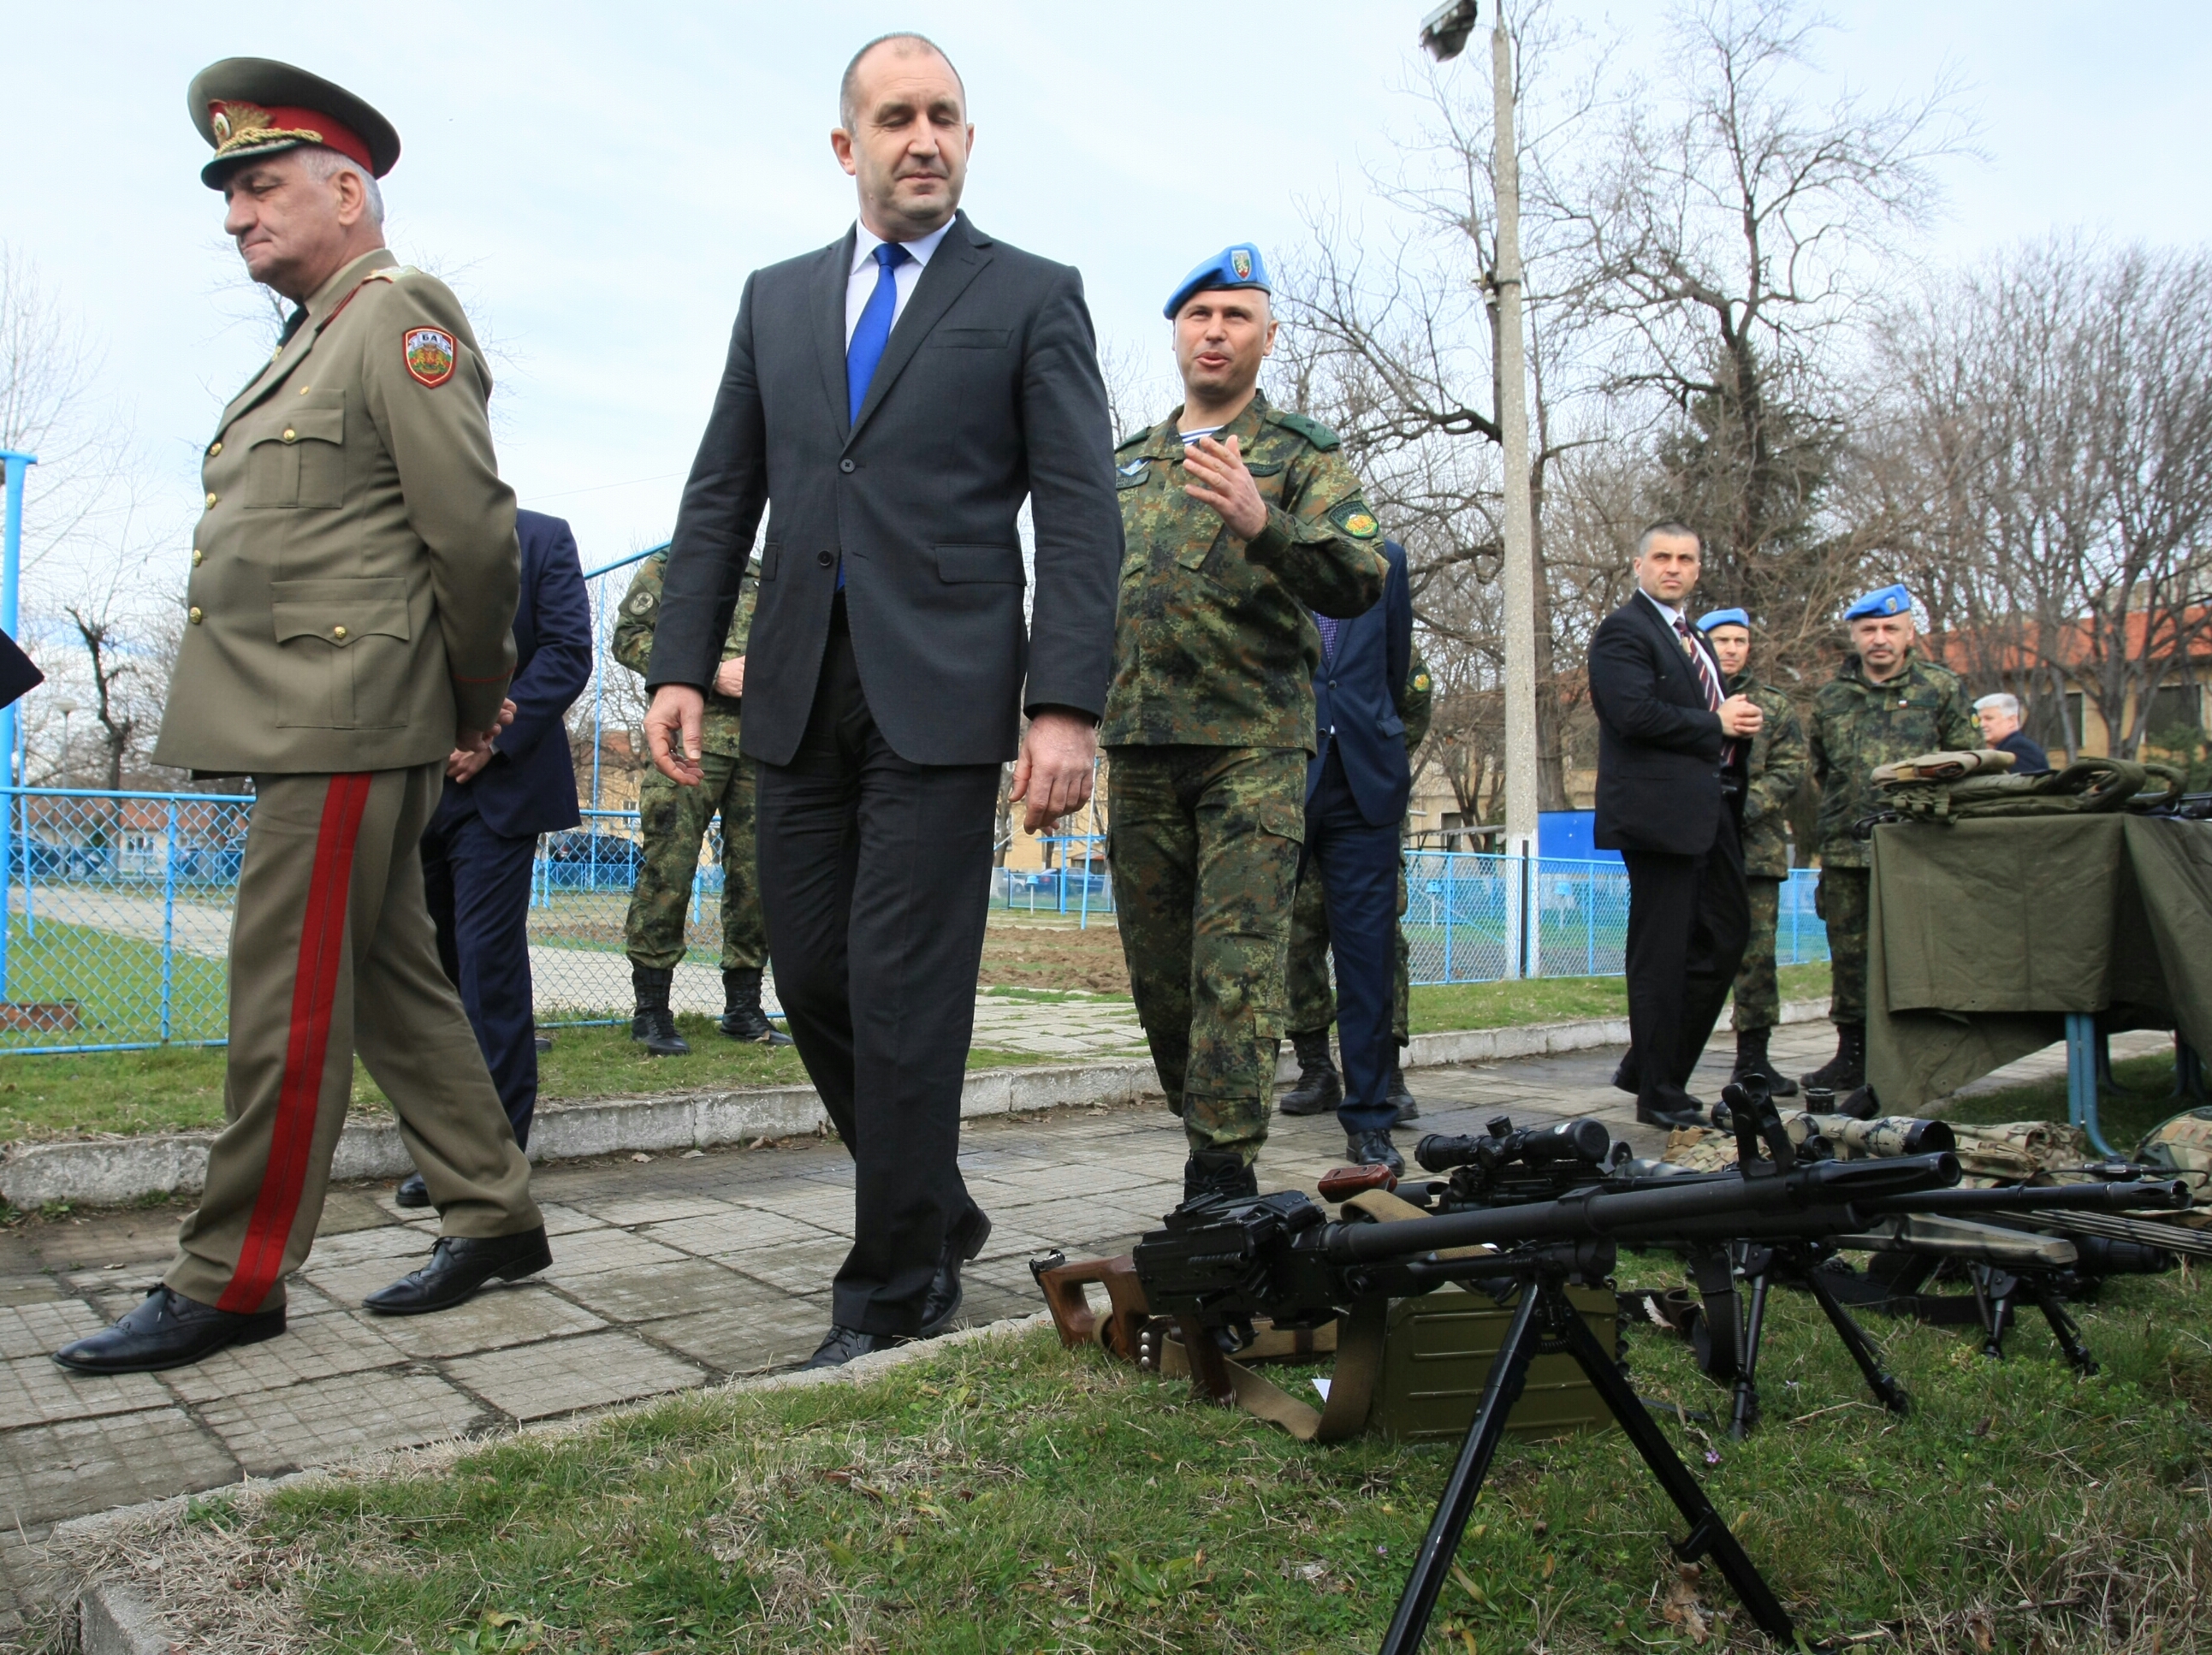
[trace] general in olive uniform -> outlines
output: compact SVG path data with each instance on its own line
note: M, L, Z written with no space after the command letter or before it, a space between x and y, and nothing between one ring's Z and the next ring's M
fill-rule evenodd
M1325 898L1318 864L1308 864L1294 899L1287 970L1287 994L1291 1036L1300 1068L1299 1079L1279 1102L1284 1114L1317 1115L1334 1110L1343 1096L1342 1081L1330 1053L1329 1030L1336 1017L1336 1003L1330 972L1330 942ZM1416 647L1407 679L1396 701L1408 754L1419 750L1432 716L1433 682L1426 664ZM1402 923L1410 899L1402 858L1399 875L1392 1018L1393 1041L1401 1052L1409 1043L1410 947ZM1419 1119L1419 1109L1404 1080L1401 1062L1394 1059L1389 1077L1389 1096L1401 1125Z
M1979 733L1963 683L1956 674L1917 654L1911 594L1899 584L1869 593L1845 611L1853 652L1814 697L1809 727L1809 764L1821 791L1818 823L1821 868L1816 905L1826 924L1832 960L1832 1018L1838 1030L1838 1048L1831 1062L1804 1079L1808 1085L1848 1092L1864 1083L1870 845L1852 835L1853 824L1878 808L1871 771L1883 764L1930 751L1978 747Z
M742 670L758 592L759 564L755 559L741 578L741 589L715 680L707 694L699 758L703 780L696 787L680 786L655 769L647 771L639 788L643 857L626 918L624 944L632 965L635 1007L631 1034L656 1056L685 1055L690 1049L675 1028L670 1001L674 970L685 956L687 912L708 825L719 814L721 822L723 1032L733 1039L774 1045L792 1043L769 1022L761 1007L763 975L769 958L756 858L754 766L740 756ZM616 659L642 677L649 666L667 562L665 551L642 560L622 602L612 647Z
M1284 1009L1285 958L1304 825L1307 760L1316 740L1311 680L1320 658L1320 636L1307 611L1349 618L1378 600L1386 575L1378 526L1332 432L1304 417L1274 409L1255 391L1258 370L1275 337L1267 276L1255 247L1231 246L1188 277L1167 305L1187 400L1158 425L1125 440L1115 461L1127 545L1117 606L1115 676L1098 739L1111 757L1110 860L1134 999L1170 1107L1183 1117L1190 1151L1186 1190L1254 1189L1250 1166L1266 1137Z
M1729 694L1741 694L1758 706L1765 719L1750 748L1740 834L1745 865L1749 934L1732 991L1736 1048L1732 1078L1760 1075L1778 1098L1795 1096L1798 1085L1772 1068L1768 1054L1771 1032L1780 1019L1776 950L1780 888L1790 872L1786 817L1790 801L1806 780L1809 764L1803 727L1786 693L1757 678L1748 667L1752 639L1747 611L1730 607L1707 612L1697 621L1721 663Z
M448 289L383 250L377 186L398 155L398 136L374 110L334 85L279 63L231 58L201 73L188 93L191 118L216 154L201 177L228 199L227 223L253 277L296 302L275 354L224 411L204 453L204 509L192 536L186 619L155 760L206 776L252 776L255 797L240 878L230 957L226 1127L211 1149L204 1193L163 1285L115 1326L57 1353L71 1368L116 1372L173 1366L283 1330L286 1281L309 1251L359 1055L387 1097L443 1226L429 1263L368 1299L371 1310L406 1314L456 1305L490 1277L526 1275L551 1262L527 1171L457 993L441 966L416 848L453 751L481 748L498 726L514 658L509 630L520 581L513 494L499 477L485 411L490 380L466 319Z

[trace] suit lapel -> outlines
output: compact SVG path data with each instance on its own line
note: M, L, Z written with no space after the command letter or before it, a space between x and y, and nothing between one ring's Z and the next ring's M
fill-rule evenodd
M845 311L857 233L851 231L823 252L829 266L814 285L811 326L823 387L840 437L849 435L850 413L846 374Z
M963 214L960 216L924 269L913 295L894 327L859 414L847 436L848 445L871 417L921 342L989 260L990 254L978 243Z

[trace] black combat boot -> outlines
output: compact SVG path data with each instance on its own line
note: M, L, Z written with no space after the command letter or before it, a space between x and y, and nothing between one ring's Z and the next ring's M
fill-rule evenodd
M1280 1098L1278 1106L1282 1115L1295 1117L1312 1116L1333 1112L1344 1098L1340 1077L1331 1058L1328 1027L1291 1034L1301 1072L1297 1083Z
M1797 1096L1799 1084L1775 1071L1769 1059L1770 1028L1741 1029L1736 1031L1736 1050L1730 1080L1739 1081L1753 1074L1766 1080L1770 1098L1784 1098Z
M1801 1077L1806 1088L1826 1088L1838 1094L1850 1092L1864 1084L1865 1027L1863 1022L1838 1022L1836 1025L1838 1037L1838 1051L1829 1062L1810 1074Z
M724 969L722 974L726 1008L717 1026L731 1039L775 1047L793 1045L792 1037L775 1028L761 1008L763 971L757 968Z
M1394 1052L1389 1074L1386 1099L1396 1111L1394 1125L1401 1126L1419 1119L1418 1103L1409 1091L1402 1073L1401 1056L1402 1044Z
M633 963L633 978L635 1007L631 1029L631 1039L643 1043L652 1056L689 1056L690 1048L677 1030L669 1003L673 976L672 969L647 967Z
M1250 1198L1258 1195L1255 1172L1252 1165L1234 1152L1212 1152L1193 1154L1188 1159L1184 1171L1184 1200L1188 1202L1201 1196L1222 1196Z

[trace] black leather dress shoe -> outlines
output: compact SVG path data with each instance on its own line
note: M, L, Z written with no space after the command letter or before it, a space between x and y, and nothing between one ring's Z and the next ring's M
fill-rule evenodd
M364 1299L365 1308L384 1315L425 1314L459 1305L494 1277L513 1281L547 1268L553 1260L543 1226L528 1232L493 1238L440 1237L428 1263Z
M1672 1100L1668 1106L1648 1107L1639 1102L1636 1112L1636 1119L1641 1124L1674 1129L1700 1127L1707 1123L1708 1117L1703 1102L1683 1092Z
M932 1339L948 1329L963 1301L962 1265L979 1255L992 1232L992 1220L979 1207L971 1207L966 1218L948 1233L924 1307L920 1337Z
M425 1182L420 1173L410 1173L398 1187L393 1196L395 1205L404 1208L423 1208L431 1205Z
M1382 1165L1389 1167L1394 1176L1404 1173L1404 1159L1393 1143L1389 1131L1377 1129L1347 1135L1346 1156L1351 1164L1360 1165Z
M69 1369L85 1373L113 1374L161 1371L190 1365L228 1347L264 1342L284 1332L287 1318L283 1307L255 1313L227 1312L183 1297L161 1285L154 1288L144 1301L106 1329L67 1344L53 1354L53 1360Z
M908 1342L902 1336L872 1333L835 1324L811 1359L802 1365L801 1371L841 1366L861 1356Z

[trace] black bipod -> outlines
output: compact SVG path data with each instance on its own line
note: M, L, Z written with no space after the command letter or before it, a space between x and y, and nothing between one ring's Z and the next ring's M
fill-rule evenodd
M1571 1355L1691 1528L1687 1537L1673 1544L1676 1557L1689 1563L1710 1555L1759 1627L1785 1645L1796 1637L1793 1622L1686 1466L1678 1457L1609 1353L1591 1333L1564 1292L1570 1272L1594 1279L1611 1273L1611 1250L1585 1247L1535 1250L1486 1268L1486 1276L1517 1275L1521 1285L1511 1323L1492 1366L1481 1400L1442 1494L1381 1647L1382 1655L1416 1655L1465 1528L1532 1361L1540 1353Z
M1821 1278L1820 1250L1808 1244L1736 1242L1692 1253L1689 1263L1699 1291L1702 1312L1692 1341L1701 1372L1733 1391L1729 1436L1738 1441L1747 1437L1761 1413L1756 1384L1770 1285L1776 1277L1808 1290L1822 1309L1877 1402L1899 1416L1910 1413L1910 1393L1884 1366L1881 1350ZM1747 1295L1737 1293L1735 1280L1739 1273L1750 1287Z
M2041 1311L2066 1359L2078 1373L2087 1378L2100 1371L2083 1339L2079 1326L2063 1307L2049 1281L2037 1273L2015 1273L1991 1264L1975 1263L1968 1265L1976 1306L1984 1333L1984 1354L1993 1360L2003 1359L2003 1338L2010 1323L2016 1319L2016 1299L2024 1295Z

